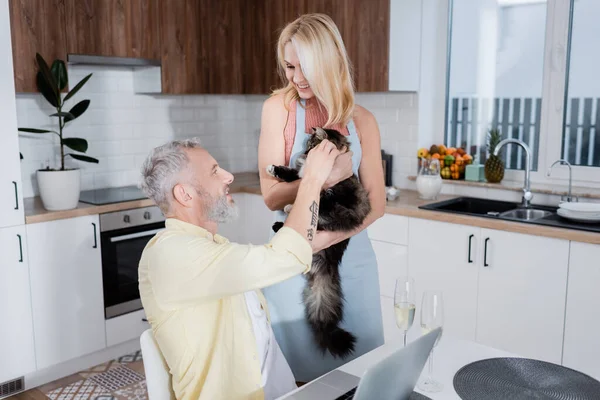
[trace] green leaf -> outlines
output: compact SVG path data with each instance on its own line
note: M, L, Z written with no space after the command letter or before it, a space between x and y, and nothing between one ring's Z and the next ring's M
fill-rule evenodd
M51 130L47 130L32 128L18 128L18 131L30 133L36 133L40 134L45 133L58 133L56 132Z
M69 118L74 119L73 115L68 112L59 112L55 113L49 115L52 117L58 117Z
M81 152L86 152L88 148L88 143L85 139L77 138L64 138L62 142L62 144L72 149L73 150Z
M64 100L65 102L78 92L85 83L91 78L92 74L91 73L85 77L65 96Z
M91 100L82 100L74 106L68 111L71 115L71 117L65 117L65 122L68 122L77 118L83 114L87 109L89 107L90 101Z
M60 104L60 95L57 83L50 69L45 61L42 56L38 53L36 53L36 59L43 79L47 84L51 90L53 94L56 99L57 104Z
M83 155L69 153L65 155L68 155L78 160L93 163L97 163L100 161L96 159L95 158Z
M57 83L58 89L61 91L67 87L68 83L68 77L66 67L63 61L58 59L53 62L51 68L51 72Z
M58 108L59 104L58 100L47 81L44 78L41 72L38 71L36 77L37 87L44 97L53 107Z

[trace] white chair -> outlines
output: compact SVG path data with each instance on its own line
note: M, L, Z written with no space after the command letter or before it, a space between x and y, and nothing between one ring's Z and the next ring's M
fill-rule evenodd
M166 362L155 340L151 329L148 329L141 334L140 342L146 379L147 388L149 400L170 400L175 399L171 383L171 376Z

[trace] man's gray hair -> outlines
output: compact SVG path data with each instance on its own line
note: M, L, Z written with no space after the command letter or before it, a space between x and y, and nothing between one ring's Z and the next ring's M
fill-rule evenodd
M201 147L199 140L194 138L183 140L174 140L153 149L147 157L143 164L141 172L142 173L141 188L146 195L156 203L165 215L169 212L172 196L172 190L175 184L174 180L178 173L187 167L189 160L185 150L197 148Z

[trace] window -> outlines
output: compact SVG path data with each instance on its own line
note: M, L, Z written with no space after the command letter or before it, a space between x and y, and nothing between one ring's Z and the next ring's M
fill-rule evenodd
M543 69L546 23L546 3L538 1L496 0L453 0L451 10L451 28L447 114L445 142L451 147L462 147L482 162L486 160L487 134L492 129L499 129L502 138L517 138L528 144L533 154L533 169L537 169L539 152L543 77ZM507 169L522 169L525 164L525 153L521 147L511 145L504 148L503 155Z
M600 123L600 80L596 78L598 50L597 45L600 41L600 0L448 0L448 12L447 63L444 141L454 147L460 146L484 162L486 158L486 136L490 129L499 129L503 138L518 138L527 143L533 152L533 171L531 177L534 182L566 184L569 169L558 167L548 176L548 168L561 158L573 165L573 180L575 184L596 186L600 184ZM523 179L524 155L519 146L506 146L503 155L507 169L506 180L519 180ZM438 113L433 118L442 118Z
M600 40L600 25L598 21L600 14L600 2L596 0L577 0L573 5L569 45L570 49L570 57L568 61L568 68L567 95L565 101L564 127L562 137L562 158L568 161L573 165L600 167L600 81L598 77L600 54L598 47Z

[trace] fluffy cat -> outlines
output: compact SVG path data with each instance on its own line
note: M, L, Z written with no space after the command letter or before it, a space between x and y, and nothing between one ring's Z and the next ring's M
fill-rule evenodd
M346 239L313 255L311 270L306 275L307 279L303 294L305 313L317 344L323 353L328 350L334 357L344 358L353 352L356 339L354 335L339 326L343 319L343 305L344 299L340 281L339 266L350 239ZM355 174L321 193L318 215L317 230L330 231L350 231L360 226L371 210L368 194L359 181ZM308 152L326 138L336 145L337 149L351 148L346 136L333 129L313 128L304 153L298 157L295 168L271 165L266 168L270 175L287 182L291 182L302 177L304 164ZM283 226L283 222L276 222L272 228L276 232ZM283 211L289 213L292 205L287 205Z

